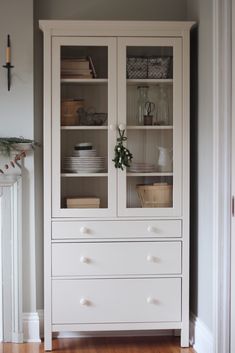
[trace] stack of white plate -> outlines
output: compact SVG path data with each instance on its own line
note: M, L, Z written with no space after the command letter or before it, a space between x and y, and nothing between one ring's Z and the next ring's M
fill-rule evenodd
M102 172L104 169L104 157L64 157L63 163L63 167L65 171L79 173L91 173Z
M131 171L129 172L142 173L150 173L155 171L156 169L155 165L150 163L138 162L132 162L132 163L129 170Z
M93 148L93 146L91 142L82 142L84 143L79 143L74 146L74 149L77 150L92 150Z
M93 149L93 146L91 142L82 142L84 143L79 143L74 146L73 156L78 157L95 157L96 155L96 149Z
M92 149L90 150L74 150L72 156L77 157L96 157L97 153L96 149Z

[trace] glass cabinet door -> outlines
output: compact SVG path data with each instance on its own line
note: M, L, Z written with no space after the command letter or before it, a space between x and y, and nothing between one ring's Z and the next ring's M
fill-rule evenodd
M182 47L180 38L121 38L118 43L118 125L125 130L127 138L126 144L133 156L130 167L123 171L119 170L118 174L119 190L118 196L119 216L180 216L181 210L182 135L182 66L181 55Z
M116 172L112 162L112 152L114 148L116 136L115 126L116 118L116 38L54 37L52 44L52 195L53 217L61 216L68 217L88 217L111 216L115 214L116 200Z

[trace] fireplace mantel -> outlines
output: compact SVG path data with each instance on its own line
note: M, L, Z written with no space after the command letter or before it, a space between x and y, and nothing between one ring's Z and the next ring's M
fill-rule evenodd
M0 278L0 302L0 326L0 340L7 342L15 342L19 343L23 342L22 321L22 178L20 174L20 168L14 171L15 174L7 175L0 175L0 254Z

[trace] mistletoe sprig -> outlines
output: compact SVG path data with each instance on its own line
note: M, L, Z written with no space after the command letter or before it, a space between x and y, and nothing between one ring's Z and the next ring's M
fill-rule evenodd
M125 147L124 148L123 142L127 141L127 137L123 135L125 135L125 130L123 129L122 131L119 127L118 132L119 132L119 136L117 139L117 144L114 149L115 155L114 159L112 160L115 164L115 168L119 168L124 171L124 167L130 167L130 163L133 157L133 156L129 150Z

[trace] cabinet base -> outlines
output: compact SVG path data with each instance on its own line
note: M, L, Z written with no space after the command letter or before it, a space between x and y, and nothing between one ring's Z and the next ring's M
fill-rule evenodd
M73 338L90 337L94 338L101 337L131 337L140 336L144 337L171 336L181 336L180 341L180 346L183 348L189 347L189 339L187 336L187 330L177 329L176 333L174 329L152 329L148 328L140 330L139 328L125 329L122 324L119 328L113 329L109 327L109 332L105 329L102 331L92 331L94 330L79 331L73 330L75 325L53 325L53 330L60 330L60 334L55 336L58 338ZM48 333L50 334L45 335L44 347L45 351L52 351L52 332ZM174 326L179 326L179 323L174 323ZM137 324L133 324L132 326L137 326ZM149 326L146 323L145 326ZM151 323L151 327L153 326ZM167 324L163 325L166 326Z

